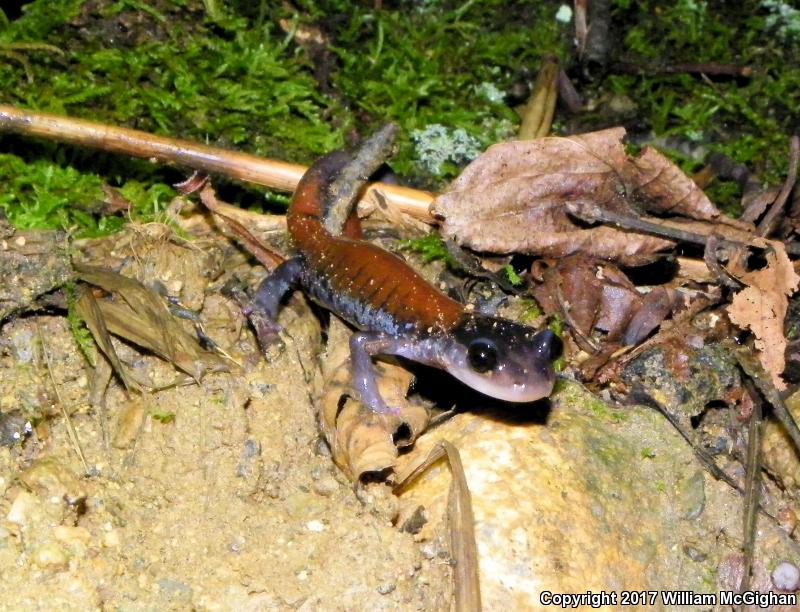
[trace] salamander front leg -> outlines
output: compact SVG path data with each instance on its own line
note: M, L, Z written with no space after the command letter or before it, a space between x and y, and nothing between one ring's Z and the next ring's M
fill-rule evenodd
M277 317L283 297L292 289L298 280L303 269L303 261L299 258L292 258L284 261L267 277L262 282L255 293L253 304L246 313L254 327L260 344L265 356L270 348L280 344L279 333L281 329L277 322Z
M398 355L407 356L415 352L416 342L408 338L391 336L383 333L366 331L354 333L350 340L353 388L362 402L375 412L398 415L400 411L398 407L391 407L386 404L378 389L375 370L372 361L372 355Z

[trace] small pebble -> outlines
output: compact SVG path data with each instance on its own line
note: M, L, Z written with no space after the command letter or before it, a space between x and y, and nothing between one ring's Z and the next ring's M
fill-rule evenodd
M420 547L420 551L424 558L430 560L434 559L437 555L438 551L438 547L432 542L424 542Z
M339 489L339 484L333 476L324 476L312 483L312 488L314 492L323 497L329 497L335 493Z
M707 555L693 546L687 544L683 546L683 551L692 561L699 562L706 561Z
M36 500L33 495L23 490L18 493L13 502L6 517L8 521L22 526L27 523L33 509L36 504Z
M62 570L67 568L69 559L65 551L58 545L54 542L47 542L37 548L33 557L34 562L40 567L55 570Z
M381 595L386 595L392 592L396 589L396 583L384 583L379 585L377 589Z
M258 440L251 439L247 439L244 443L241 455L242 459L247 459L259 456L261 453L261 446Z
M107 548L117 548L120 546L121 542L118 530L112 530L103 534L102 544Z
M787 534L791 535L797 526L797 515L790 507L784 507L778 513L777 518L780 525L786 532Z
M794 564L788 561L781 561L771 573L772 582L776 589L787 592L794 592L800 585L800 569Z
M321 521L317 520L312 520L308 522L307 521L306 526L309 531L316 532L321 532L325 530L325 525Z

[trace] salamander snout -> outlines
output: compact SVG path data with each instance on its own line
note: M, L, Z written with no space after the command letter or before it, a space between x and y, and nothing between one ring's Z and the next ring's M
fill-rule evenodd
M544 330L539 332L529 327L509 320L469 313L464 315L443 344L440 354L440 365L454 376L474 389L487 395L510 402L531 402L547 396L551 393L555 380L555 374L551 361L561 354L561 341L551 330Z

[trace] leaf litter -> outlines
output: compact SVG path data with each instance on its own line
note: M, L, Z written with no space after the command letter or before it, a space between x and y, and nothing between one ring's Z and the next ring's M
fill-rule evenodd
M692 179L650 146L630 156L623 145L624 129L615 128L587 134L497 144L473 161L431 207L447 237L472 250L493 253L525 253L535 258L529 272L530 292L548 316L565 322L568 372L620 400L644 402L657 407L690 443L711 473L731 485L745 497L743 589L748 585L755 546L756 515L759 510L776 521L780 504L773 499L759 500L759 478L762 462L779 482L794 482L796 467L778 456L774 434L761 453L760 403L765 399L793 445L791 457L800 452L800 431L778 392L797 393L797 376L786 371L787 330L799 323L786 320L800 281L790 255L798 254L798 244L791 239L794 221L783 209L796 180L798 139L791 139L789 172L782 191L765 195L738 220L724 217ZM750 441L738 459L746 468L745 484L739 486L704 449L703 432L713 430L716 416L707 407L721 401L750 426L727 427L734 439ZM675 257L688 245L703 246L702 264L674 266ZM731 345L730 337L737 335L742 345ZM693 419L704 419L701 431Z
M757 236L750 222L725 220L695 184L652 148L630 157L621 142L624 131L620 128L586 135L496 145L471 165L435 203L434 210L443 220L444 233L475 251L528 254L538 258L523 277L547 316L564 321L571 372L595 388L607 387L615 398L644 397L665 408L690 441L700 439L684 425L720 398L743 412L753 396L733 398L730 364L706 351L736 326L751 331L761 368L739 362L769 402L776 403L773 391L783 385L784 316L799 282L784 244ZM362 481L371 474L392 475L400 449L413 443L429 424L429 406L407 398L411 374L391 363L379 364L381 392L402 408L399 418L372 414L352 397L348 389L346 328L334 321L328 331L328 344L318 366L303 364L306 379L313 384L320 424L336 463L351 480ZM196 380L215 373L226 360L207 351L179 325L174 325L160 295L130 278L106 271L77 267L78 275L103 291L86 290L77 303L103 353L128 387L147 386L129 376L130 355L116 355L129 350L110 337L114 334L165 359ZM701 236L701 242L711 243L712 260L744 288L738 291L716 286L718 273L653 278L645 285L632 267L671 259L680 236L603 226L594 224L592 206L630 221L642 220ZM144 428L155 419L168 428L183 418L171 411L148 416L141 403L133 401L113 432L113 448L133 453ZM696 388L695 409L683 419L679 413L687 381L696 377L700 373L719 367L718 384ZM732 245L749 245L765 255L762 268L731 266ZM774 445L766 447L764 461L779 482L793 483L794 463L769 457ZM774 503L765 511L775 516Z

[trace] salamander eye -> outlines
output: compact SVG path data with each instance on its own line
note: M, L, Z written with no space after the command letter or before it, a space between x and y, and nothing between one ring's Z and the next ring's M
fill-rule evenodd
M467 357L470 367L475 371L479 373L484 373L493 369L497 364L497 350L492 342L485 340L476 340L470 343L467 352Z

